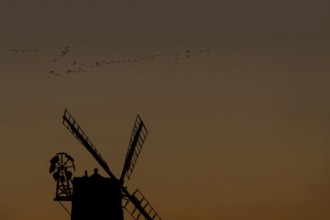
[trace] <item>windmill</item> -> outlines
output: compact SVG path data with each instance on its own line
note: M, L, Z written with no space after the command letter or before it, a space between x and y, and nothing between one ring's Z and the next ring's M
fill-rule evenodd
M71 220L81 220L90 219L97 220L101 219L114 220L123 220L123 210L125 210L136 220L162 220L154 209L138 189L131 194L124 185L125 177L129 179L132 174L134 168L146 138L148 132L141 118L137 115L130 140L123 168L120 178L118 178L113 174L105 161L87 136L66 108L63 117L63 124L79 141L89 152L93 156L110 178L105 178L98 174L98 170L96 168L93 175L88 177L86 172L84 177L77 177L73 179L73 190L69 184L70 193L63 196L56 196L55 201L72 201L72 209Z
M73 162L73 158L69 155L65 153L61 152L62 153L59 153L51 159L50 163L51 163L49 171L49 173L52 173L54 180L55 178L56 184L56 195L55 200L63 201L70 200L72 195L73 186L72 185L72 177L73 173L75 170L75 166Z

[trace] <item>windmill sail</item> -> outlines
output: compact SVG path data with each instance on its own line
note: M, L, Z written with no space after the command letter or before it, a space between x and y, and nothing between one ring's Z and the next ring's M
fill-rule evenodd
M142 194L138 189L132 194L129 194L129 193L123 186L124 190L122 190L127 197L127 198L124 204L123 203L123 207L134 219L135 220L161 220L160 216L158 215L154 209Z
M123 169L120 180L123 181L125 174L129 180L131 175L138 158L139 155L145 141L148 132L142 120L139 115L137 115L133 129L125 161Z
M116 178L112 173L109 167L105 161L89 139L74 119L67 109L66 108L63 117L63 123L66 128L80 141L93 156L107 173L112 178L116 179Z

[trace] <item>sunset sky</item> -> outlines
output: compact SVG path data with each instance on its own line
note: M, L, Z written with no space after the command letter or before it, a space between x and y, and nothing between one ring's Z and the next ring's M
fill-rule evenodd
M93 158L62 124L62 117L65 107L72 114L107 162L114 174L119 177L123 166L127 148L136 115L140 113L149 133L130 180L125 183L131 193L138 187L164 220L170 220L311 220L330 220L330 1L244 0L166 0L115 1L111 0L0 0L0 7L0 191L0 220L71 220L69 216L58 203L53 201L55 194L55 182L49 172L49 160L59 152L66 152L74 158L77 169L75 175L79 177L99 166ZM71 203L64 203L70 209Z

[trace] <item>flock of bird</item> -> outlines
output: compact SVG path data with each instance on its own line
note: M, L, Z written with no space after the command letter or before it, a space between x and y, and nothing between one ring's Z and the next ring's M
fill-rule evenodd
M69 46L65 46L64 50L61 51L61 53L58 58L52 60L55 62L56 62L60 59L64 58L69 52L70 50L69 51Z
M17 53L21 53L34 52L39 52L39 50L37 49L28 49L24 50L26 49L22 50L24 49L20 50L14 49L10 49L11 52Z
M48 71L48 73L57 76L61 76L65 74L78 73L86 72L91 69L95 68L99 68L105 65L123 64L130 63L139 62L143 62L156 59L161 57L170 58L176 61L180 59L186 59L190 58L193 54L202 54L211 52L211 49L191 50L189 49L184 51L172 53L145 55L140 54L130 58L124 59L98 60L91 63L84 63L76 61L71 61L71 67L67 68L63 71L59 72L52 69ZM69 46L65 46L63 50L60 52L59 56L53 59L52 62L57 64L69 54L70 50ZM32 50L20 50L12 49L9 51L18 53L25 52L40 52L36 49Z

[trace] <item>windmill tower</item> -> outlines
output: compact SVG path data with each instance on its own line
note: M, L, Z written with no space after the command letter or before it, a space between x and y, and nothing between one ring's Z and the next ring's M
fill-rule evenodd
M51 166L50 171L57 183L57 187L55 201L72 201L71 220L124 220L123 211L125 210L136 220L159 220L161 219L150 204L138 189L131 194L124 185L125 176L129 179L132 173L145 140L148 132L141 118L137 115L130 140L123 169L119 179L113 174L105 161L90 140L77 123L66 108L63 117L63 124L79 141L90 153L100 165L109 177L104 177L98 174L98 170L94 169L94 174L89 177L86 172L84 177L75 177L72 181L72 174L71 170L73 166L73 158L64 153L60 153L51 160ZM60 159L62 154L70 159Z

